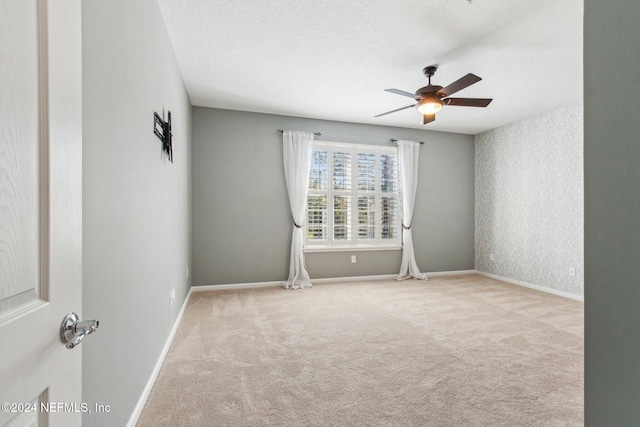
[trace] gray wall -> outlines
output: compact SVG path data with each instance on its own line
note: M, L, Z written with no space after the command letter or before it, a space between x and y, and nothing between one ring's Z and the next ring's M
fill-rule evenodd
M305 130L323 133L320 140L377 145L387 145L390 138L425 141L420 152L419 181L412 227L417 263L423 272L474 269L474 141L472 136L419 130L357 124L204 108L193 108L193 284L199 285L280 281L287 279L291 233L291 218L285 184L282 155L282 138L277 129ZM306 257L307 267L312 278L344 277L398 273L401 255L400 251L356 252L358 263L350 264L351 252L323 253L308 253Z
M144 388L188 291L187 268L190 264L190 103L183 85L156 0L84 0L82 4L83 32L83 112L84 116L83 191L83 317L100 319L100 330L83 343L83 402L111 405L109 414L84 414L84 426L122 426L126 424ZM161 142L153 133L153 113L164 110L172 110L175 163L168 162L161 154ZM169 291L175 287L176 297L173 306L169 306Z
M581 104L574 104L514 123L476 136L475 217L475 269L482 271L579 296L583 295L583 231L583 113ZM575 269L575 275L570 275L571 268Z
M585 167L585 425L590 426L637 426L640 422L640 120L638 116L640 109L640 32L637 27L640 16L640 2L633 0L586 0L584 29Z

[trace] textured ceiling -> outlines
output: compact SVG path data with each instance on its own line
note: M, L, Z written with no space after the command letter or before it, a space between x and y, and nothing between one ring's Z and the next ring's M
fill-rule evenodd
M193 105L218 108L342 121L476 134L555 108L582 100L582 0L280 0L159 0L184 81ZM458 93L454 97L487 97L495 100L486 108L444 106L433 123L421 126L419 113L413 107L378 119L374 115L411 104L410 98L384 92L387 87L413 92L428 83L421 69L434 64L439 67L431 83L445 86L470 72L484 79Z

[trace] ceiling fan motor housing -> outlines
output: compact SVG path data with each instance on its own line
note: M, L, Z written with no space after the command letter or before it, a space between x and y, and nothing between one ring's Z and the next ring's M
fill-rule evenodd
M444 88L442 86L434 85L429 85L418 89L415 93L417 98L434 97L441 98L445 95L437 92Z

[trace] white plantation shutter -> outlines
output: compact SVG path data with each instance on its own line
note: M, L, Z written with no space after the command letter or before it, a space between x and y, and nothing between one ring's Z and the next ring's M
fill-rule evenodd
M373 241L376 236L375 230L376 228L376 200L375 195L376 169L375 154L358 152L357 157L357 180L358 184L357 189L358 211L357 217L358 219L358 239L362 241L369 240Z
M312 153L309 188L307 216L307 228L306 241L328 242L328 207L327 203L328 189L328 183L327 150L314 149Z
M306 237L305 249L357 248L362 247L400 247L400 228L399 213L400 205L397 150L393 147L386 147L355 145L316 141L312 155L311 170L309 185Z
M332 186L333 212L332 239L336 241L351 241L351 180L352 176L351 159L351 153L343 150L341 151L333 151L332 160Z
M323 195L308 195L308 219L307 224L308 240L326 241L328 237L327 232L327 197Z
M379 176L380 206L379 216L380 238L383 240L393 241L398 239L400 226L399 219L399 209L400 205L399 201L398 168L398 156L395 154L381 154L379 157Z
M375 200L375 196L369 195L358 195L357 200L358 200L357 227L358 231L357 235L359 240L363 241L368 240L373 240L375 237L375 215L376 211Z

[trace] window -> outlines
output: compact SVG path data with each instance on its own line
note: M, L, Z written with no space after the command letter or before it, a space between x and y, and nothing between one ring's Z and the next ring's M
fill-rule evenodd
M400 248L400 237L398 169L397 149L393 147L386 147L346 144L321 141L316 141L313 148L309 186L305 250L332 250L366 248Z

